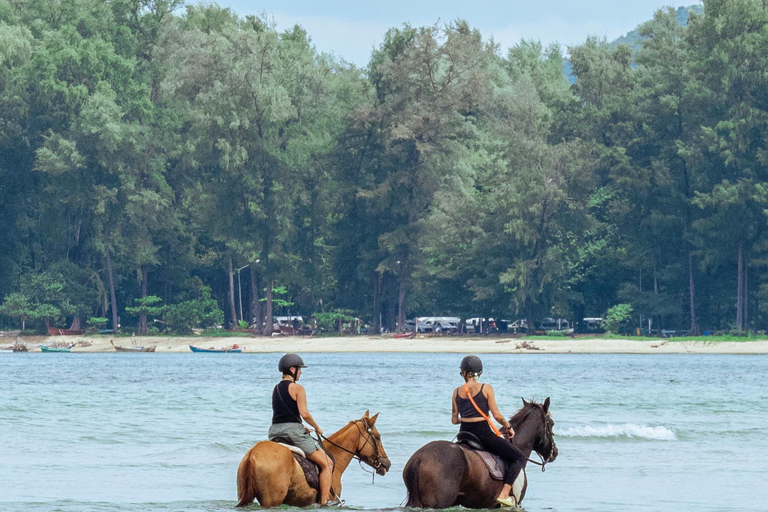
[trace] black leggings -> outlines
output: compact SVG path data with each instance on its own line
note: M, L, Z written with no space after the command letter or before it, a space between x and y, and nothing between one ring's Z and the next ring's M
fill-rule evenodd
M510 442L504 438L496 436L486 421L480 422L462 422L460 426L460 432L468 432L475 435L486 450L502 458L506 464L504 483L512 485L520 470L523 468L526 458L522 452Z

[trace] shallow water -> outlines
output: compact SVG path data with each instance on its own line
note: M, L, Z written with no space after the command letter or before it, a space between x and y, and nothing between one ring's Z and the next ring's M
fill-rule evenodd
M236 467L247 449L265 436L269 425L271 390L279 376L275 369L279 354L52 354L0 354L0 510L69 511L230 511L236 503ZM704 510L768 510L768 438L764 431L768 413L768 357L721 355L483 355L486 370L482 380L494 384L502 411L509 416L521 406L520 397L550 399L560 457L543 473L536 467L529 468L529 489L523 505L527 511ZM411 453L431 439L452 439L456 428L450 424L450 393L459 382L457 354L305 354L309 366L302 379L308 393L310 410L328 434L369 409L381 413L377 424L393 465L388 475L374 479L353 462L343 477L347 508L373 510L400 508L406 495L400 472Z

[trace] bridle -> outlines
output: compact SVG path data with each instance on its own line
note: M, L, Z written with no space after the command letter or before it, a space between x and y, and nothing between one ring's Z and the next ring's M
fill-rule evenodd
M349 422L355 425L361 437L365 437L365 441L362 446L354 452L336 443L325 436L321 436L324 441L326 441L337 448L349 454L360 463L364 462L377 470L383 465L380 455L378 444L372 431L372 426L368 425L364 420L355 420ZM360 454L367 444L371 444L374 452L373 458L363 458ZM362 422L365 429L362 428L358 422ZM377 474L374 470L373 475ZM364 432L367 431L367 436Z
M550 453L548 458L552 457L552 452L554 449L554 441L553 436L552 427L550 423L548 415L542 410L544 417L544 426L546 434L546 438L550 441ZM534 448L535 453L539 457L541 461L537 461L527 458L527 461L533 464L537 465L541 467L542 472L545 472L545 467L548 462L539 452L539 451Z
M543 472L545 471L545 467L552 455L555 446L552 428L548 414L541 410L544 415L544 421L545 435L550 444L550 453L547 459L547 461L537 450L536 453L540 458L541 462L534 461L529 458L528 461L534 464L541 466Z

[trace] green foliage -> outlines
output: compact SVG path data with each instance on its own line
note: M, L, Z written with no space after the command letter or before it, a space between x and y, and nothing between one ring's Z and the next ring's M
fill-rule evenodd
M35 311L28 297L20 293L11 293L5 297L0 307L0 314L1 314L15 318L19 318L22 324L22 330L25 329L26 320L34 315Z
M106 318L102 317L91 317L86 323L87 328L86 331L89 334L97 334L101 329L105 329L107 324L110 321Z
M295 303L278 296L285 295L289 292L285 286L277 286L272 289L273 297L272 302L279 307L291 307ZM259 301L264 302L268 299L263 298Z
M125 311L130 314L134 315L161 316L164 310L164 306L161 305L162 301L160 297L150 295L148 296L134 299L135 307L126 307Z
M604 317L603 325L606 331L615 334L628 334L632 323L633 309L630 304L622 303L609 308Z
M353 310L343 309L337 309L329 312L318 312L313 314L313 317L317 323L318 328L322 331L342 331L342 324L352 322L356 320Z
M203 328L221 324L224 320L224 315L217 302L211 296L211 289L205 286L200 293L200 297L195 299L184 301L176 304L166 305L162 320L174 330L180 333L189 333L194 328L202 327Z
M315 50L310 35L298 25L280 33L266 16L242 16L214 4L183 6L182 0L83 2L0 2L0 211L4 237L0 249L0 296L3 316L25 321L74 323L93 317L161 316L181 331L220 323L220 305L227 304L227 321L236 322L235 303L242 291L244 309L261 323L276 307L318 312L325 326L336 328L352 310L394 329L398 318L430 313L534 319L554 314L574 319L596 316L616 303L631 304L636 315L660 328L755 330L768 323L768 134L765 73L768 68L768 7L755 0L706 0L701 7L660 10L623 40L611 42L592 37L568 50L574 85L563 79L560 47L528 39L502 49L464 21L389 29L363 71ZM238 272L235 293L230 293L225 269L231 260Z

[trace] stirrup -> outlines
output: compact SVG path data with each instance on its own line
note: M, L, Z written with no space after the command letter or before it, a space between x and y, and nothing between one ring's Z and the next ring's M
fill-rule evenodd
M501 504L504 507L508 507L512 508L518 506L515 497L511 496L511 495L505 499L497 498L496 499L497 503Z

